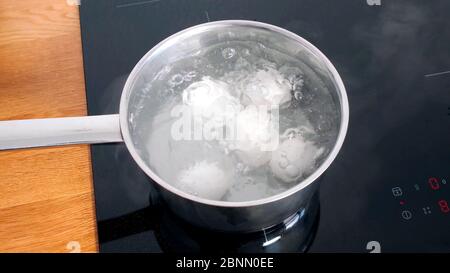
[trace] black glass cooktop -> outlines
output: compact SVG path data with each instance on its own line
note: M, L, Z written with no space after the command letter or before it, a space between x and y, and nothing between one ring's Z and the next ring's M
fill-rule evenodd
M309 252L450 252L450 54L450 2L446 0L423 1L419 0L348 0L344 1L314 0L293 0L271 1L249 0L82 0L80 8L86 83L89 115L117 113L121 91L128 74L140 58L158 42L184 28L209 21L229 19L245 19L266 22L288 29L309 40L327 55L339 71L347 88L350 106L350 121L348 134L342 150L323 178L320 193L320 220L314 219L318 225L317 233L310 237ZM133 161L123 144L92 145L92 157L100 252L146 252L208 250L224 247L223 240L212 234L204 233L199 237L192 231L183 231L158 202L158 196L150 181ZM240 242L261 240L264 234L256 234L254 239L243 238L236 240ZM308 248L292 246L297 240L289 240L290 250L304 251ZM294 237L303 235L301 227L290 231Z

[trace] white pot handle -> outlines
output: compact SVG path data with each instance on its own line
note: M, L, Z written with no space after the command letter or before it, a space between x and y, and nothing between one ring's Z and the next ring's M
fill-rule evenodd
M51 146L75 144L87 144L102 143L121 142L123 141L120 129L119 114L109 115L60 118L37 119L5 121L0 121L0 150L37 147L44 146Z

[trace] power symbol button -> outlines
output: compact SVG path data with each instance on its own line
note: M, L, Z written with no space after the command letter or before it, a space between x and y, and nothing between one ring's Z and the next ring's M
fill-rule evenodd
M401 214L403 219L408 220L410 220L412 217L412 213L408 210L403 210Z

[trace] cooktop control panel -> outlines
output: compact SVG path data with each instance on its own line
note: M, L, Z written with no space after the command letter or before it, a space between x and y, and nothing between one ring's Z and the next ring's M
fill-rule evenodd
M427 220L432 217L445 221L450 221L448 218L450 214L449 204L447 198L449 196L448 183L446 178L430 177L421 183L417 183L412 186L402 187L397 186L392 188L392 194L394 201L398 202L401 219L405 221L409 221L414 222L417 218L417 221Z

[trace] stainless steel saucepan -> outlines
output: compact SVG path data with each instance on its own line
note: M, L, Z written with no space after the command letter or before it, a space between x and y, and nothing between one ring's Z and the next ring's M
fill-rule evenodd
M249 232L264 229L281 222L306 206L318 189L318 179L330 165L337 155L344 141L349 120L349 106L344 85L337 71L324 54L306 40L291 32L273 25L252 21L230 20L213 22L199 25L181 31L165 39L149 51L133 69L127 80L122 93L119 114L113 115L62 118L4 121L0 122L0 150L35 147L86 143L91 144L113 142L124 142L134 160L149 177L156 182L164 200L174 213L192 224L210 229L228 232ZM314 70L329 90L339 108L338 133L334 145L324 161L312 174L299 184L279 194L258 200L241 202L230 202L209 200L181 191L159 177L138 151L136 126L142 125L133 123L133 117L139 109L138 103L138 91L145 87L148 82L148 76L154 74L166 65L176 61L193 51L232 39L254 41L282 51L291 57L299 59Z

